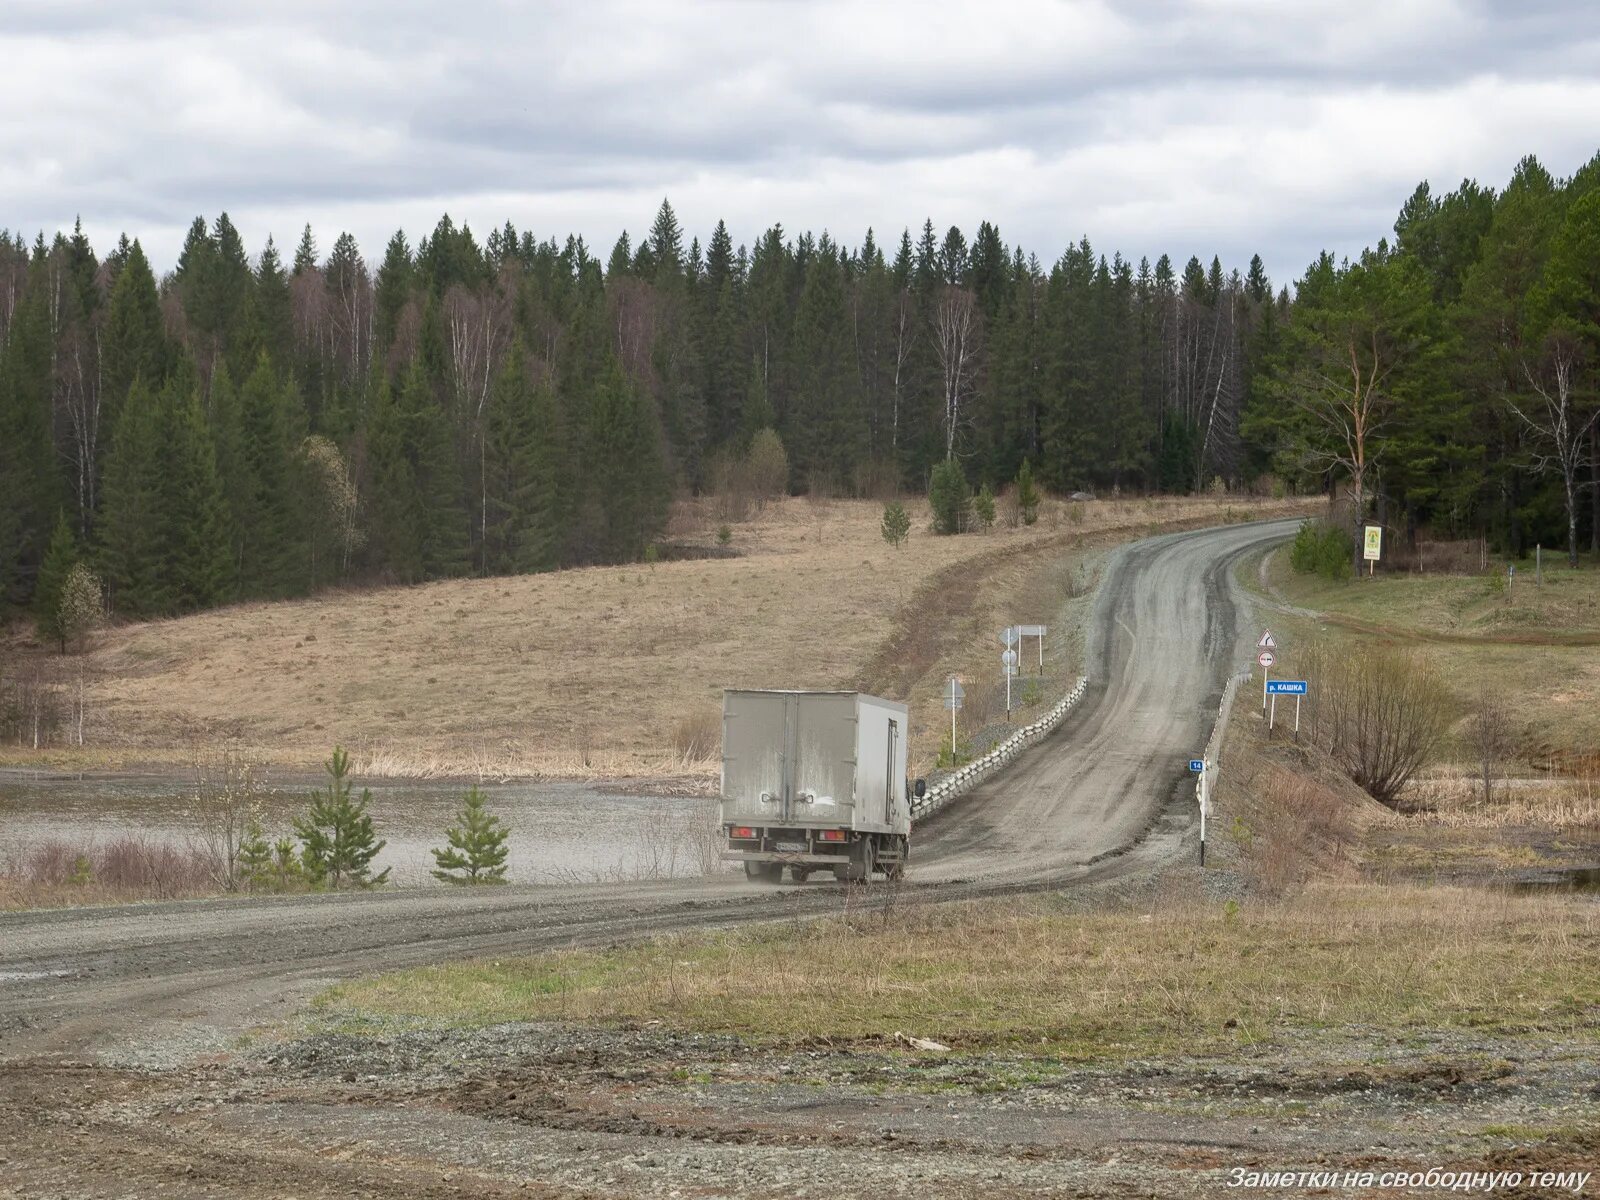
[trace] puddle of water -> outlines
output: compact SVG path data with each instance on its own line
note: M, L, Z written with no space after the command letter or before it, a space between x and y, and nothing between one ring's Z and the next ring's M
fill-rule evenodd
M1520 877L1511 884L1517 891L1567 890L1600 891L1600 866L1549 869Z
M491 808L511 830L508 879L515 882L585 881L699 875L705 870L700 840L709 840L715 802L702 798L633 796L601 793L585 783L511 783L481 785ZM50 777L23 772L0 772L0 859L46 841L101 844L126 835L182 843L199 839L199 826L192 810L192 781L179 776ZM356 781L356 791L368 786L372 794L370 809L378 836L386 841L375 868L392 867L391 881L403 884L431 883L431 848L445 845L444 829L455 821L466 785L433 781ZM275 786L262 807L262 825L269 838L290 833L293 819L305 810L308 791L319 783L299 780Z

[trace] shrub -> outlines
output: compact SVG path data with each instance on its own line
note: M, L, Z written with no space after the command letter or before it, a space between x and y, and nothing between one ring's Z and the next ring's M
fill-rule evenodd
M724 547L728 546L731 542L732 538L732 531L730 525L724 524L719 527L717 532L716 539L718 545Z
M986 483L972 502L973 512L978 522L985 531L989 530L994 524L996 519L996 507L994 494Z
M953 460L944 460L933 469L930 485L929 498L933 510L935 532L942 534L956 534L963 531L971 498L970 490L960 465Z
M788 486L789 466L787 455L779 435L773 429L761 429L754 434L745 461L745 471L751 490L760 504L784 494Z
M1311 684L1309 726L1312 739L1324 748L1345 774L1377 800L1391 807L1416 772L1431 760L1454 718L1452 699L1436 671L1418 655L1389 646L1332 647L1314 642L1299 654L1299 662Z
M898 548L907 540L910 528L910 519L902 503L897 500L885 504L881 525L882 535L891 546Z
M1301 574L1317 574L1332 580L1351 578L1354 547L1352 535L1342 527L1326 522L1307 519L1300 527L1292 544L1290 558L1292 569Z

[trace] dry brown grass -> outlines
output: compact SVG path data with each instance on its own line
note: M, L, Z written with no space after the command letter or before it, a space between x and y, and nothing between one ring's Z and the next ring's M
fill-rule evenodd
M1489 803L1484 801L1481 781L1462 776L1429 778L1413 784L1403 798L1411 812L1409 824L1459 829L1537 828L1562 833L1583 833L1600 836L1600 779L1560 779L1510 787L1497 780Z
M1398 1031L1458 1028L1571 1038L1593 1037L1600 996L1600 910L1571 897L1524 897L1492 892L1321 883L1292 899L1236 907L1174 902L1145 911L1069 915L1051 898L898 908L892 915L780 924L735 933L680 936L619 950L561 952L528 959L451 965L404 972L339 987L320 1002L326 1015L358 1021L395 1017L467 1023L556 1018L664 1025L783 1042L882 1040L901 1029L936 1038L961 1051L1017 1043L1039 1052L1092 1056L1221 1050L1298 1031L1375 1026Z
M185 899L218 893L216 856L203 845L126 835L103 841L70 842L54 839L26 845L13 844L0 849L0 909L48 908L165 899Z
M896 631L924 619L913 602L921 583L943 569L971 562L980 598L1011 572L1046 566L1078 537L1118 540L1177 525L1196 525L1291 510L1232 499L1113 500L1071 507L1083 517L1071 522L1062 502L1048 502L1038 525L951 538L931 536L926 504L912 503L913 533L903 550L890 550L880 536L881 504L864 501L779 500L734 533L740 557L676 561L335 594L304 601L242 605L176 620L109 629L92 655L91 749L109 763L183 762L194 743L229 739L275 765L315 768L337 741L351 750L360 774L582 777L680 773L685 759L673 736L681 724L718 710L722 687L838 687L856 680ZM936 693L938 676L969 642L989 652L994 614L986 610L939 644L921 672L890 693L922 703ZM712 546L720 519L708 500L686 504L674 520L685 538ZM914 731L913 753L927 760L937 744L937 721ZM4 747L12 760L50 761L50 756Z

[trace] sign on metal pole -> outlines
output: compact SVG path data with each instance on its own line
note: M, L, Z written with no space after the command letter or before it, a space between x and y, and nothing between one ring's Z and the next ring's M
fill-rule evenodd
M1262 651L1258 656L1257 662L1264 668L1269 668L1276 662L1275 655L1270 651Z
M1001 632L1000 639L1005 646L1010 647L1015 646L1020 639L1020 634L1017 627L1013 626L1009 626Z
M1308 694L1308 683L1303 680L1273 680L1266 685L1266 689L1272 698L1271 709L1269 715L1269 734L1275 723L1275 704L1277 695L1291 695L1295 697L1295 714L1294 733L1298 735L1300 720L1300 703L1302 698Z
M1012 697L1011 680L1013 676L1017 674L1017 652L1008 648L1002 656L1003 669L1006 680L1006 710L1009 716L1012 709Z
M1266 630L1262 634L1257 644L1259 649L1275 649L1277 645L1274 636L1270 630Z
M1277 659L1271 650L1262 650L1257 657L1258 664L1263 668L1263 713L1266 713L1268 706L1268 698L1267 684L1270 677L1270 669Z
M1043 645L1047 630L1047 626L1040 624L1022 625L1017 627L1020 638L1034 637L1038 639L1038 664L1041 674L1043 666Z
M948 679L944 693L944 705L951 713L951 762L956 762L957 729L956 713L962 706L964 698L964 689L959 679L953 676Z

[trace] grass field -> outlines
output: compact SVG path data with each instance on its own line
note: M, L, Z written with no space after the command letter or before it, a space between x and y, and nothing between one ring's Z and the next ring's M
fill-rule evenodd
M1177 895L1145 912L1070 913L1059 896L904 909L730 933L683 936L612 951L580 951L401 972L334 988L319 1001L324 1019L355 1024L415 1020L470 1024L535 1019L591 1020L725 1033L771 1042L880 1040L896 1030L916 1030L962 1051L1022 1045L1039 1054L1088 1057L1214 1052L1298 1035L1372 1025L1402 1033L1450 1029L1592 1040L1600 998L1600 908L1568 897L1527 897L1473 890L1320 883L1289 899L1224 905Z
M1486 688L1509 700L1519 748L1514 766L1522 772L1555 769L1592 772L1600 738L1600 580L1600 570L1546 567L1543 587L1534 586L1530 572L1520 576L1510 599L1484 576L1421 575L1378 576L1375 580L1335 582L1291 570L1285 549L1267 556L1263 581L1253 563L1240 567L1244 582L1288 604L1326 615L1319 620L1281 612L1265 613L1280 641L1278 676L1293 675L1296 647L1312 637L1412 649L1440 673L1453 695L1461 718L1445 755L1464 767L1472 756L1463 736L1466 716Z
M0 746L6 761L91 767L186 762L195 746L233 739L268 763L315 767L337 741L352 750L360 774L622 776L711 771L722 687L865 687L933 706L943 672L992 670L994 632L1011 620L1051 620L1076 550L1157 531L1304 509L1304 504L1196 498L1047 503L1037 524L957 537L932 537L926 505L912 504L913 532L905 548L890 550L878 531L882 506L872 502L785 500L733 530L730 556L332 594L297 602L241 605L175 620L123 626L102 634L87 661L87 746L41 752ZM690 504L675 519L673 542L714 550L716 518ZM932 722L914 726L912 752L930 762L939 737Z

